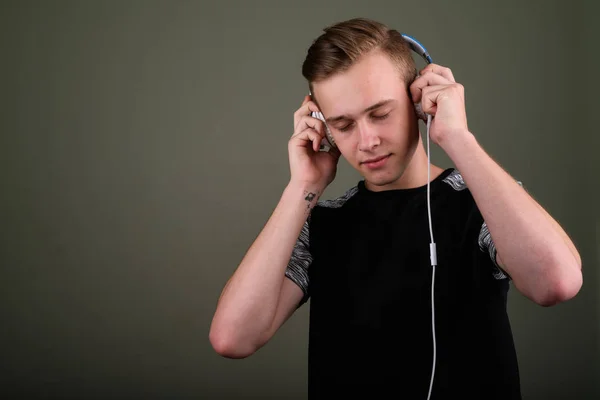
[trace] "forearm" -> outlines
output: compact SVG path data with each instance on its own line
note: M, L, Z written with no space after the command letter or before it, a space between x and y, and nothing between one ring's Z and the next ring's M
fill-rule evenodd
M291 184L286 187L278 204L268 221L247 252L239 266L224 288L218 302L210 333L219 336L228 342L252 345L260 341L264 333L269 329L274 318L288 262L301 229L318 197L317 188L303 187ZM316 194L313 198L306 199L309 193Z
M505 171L480 147L473 135L469 133L464 135L455 135L460 138L442 145L461 173L475 200L488 227L501 260L502 266L511 276L516 286L528 297L540 304L550 304L570 297L574 287L579 290L581 275L581 262L578 252L569 237L554 219ZM560 300L553 300L558 296Z

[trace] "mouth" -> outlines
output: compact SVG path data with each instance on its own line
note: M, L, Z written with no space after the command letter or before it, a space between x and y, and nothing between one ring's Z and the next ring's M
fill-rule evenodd
M380 168L384 166L390 155L388 153L388 155L376 157L363 161L362 164L369 168Z

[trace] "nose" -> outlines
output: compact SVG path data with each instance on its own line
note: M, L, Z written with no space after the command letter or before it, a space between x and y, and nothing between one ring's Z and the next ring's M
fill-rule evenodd
M359 143L359 151L369 152L373 150L381 144L381 140L377 133L377 130L369 126L365 123L358 125Z

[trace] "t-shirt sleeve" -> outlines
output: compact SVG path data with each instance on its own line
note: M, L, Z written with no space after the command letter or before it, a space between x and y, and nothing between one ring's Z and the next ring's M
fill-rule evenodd
M484 221L481 226L478 239L478 243L480 251L487 253L493 265L492 273L495 279L510 279L509 274L500 267L497 261L497 250L490 232L488 227L485 221ZM521 181L516 182L522 187L524 187Z
M509 275L501 268L497 262L497 251L494 243L486 223L484 221L481 227L478 239L478 243L480 251L487 253L491 261L493 266L492 273L495 279L510 279Z
M308 269L312 261L312 256L309 247L309 218L304 224L295 245L286 269L285 276L298 285L302 290L304 294L299 306L305 303L309 297L309 276Z

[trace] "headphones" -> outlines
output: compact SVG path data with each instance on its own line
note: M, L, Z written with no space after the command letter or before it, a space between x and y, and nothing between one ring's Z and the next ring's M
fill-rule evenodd
M432 60L428 52L424 46L411 36L405 34L401 34L412 50L423 58L427 64L432 63ZM330 148L337 148L335 141L327 125L324 117L321 112L311 112L311 116L322 120L325 124L326 138L321 142L320 151L329 151ZM420 103L416 103L415 106L415 111L418 118L427 121L427 117L422 110ZM309 90L309 95L312 95Z

